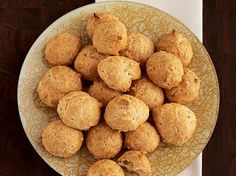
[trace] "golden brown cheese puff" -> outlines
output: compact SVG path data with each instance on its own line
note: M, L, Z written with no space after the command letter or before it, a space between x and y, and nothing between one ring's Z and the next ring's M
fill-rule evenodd
M147 78L144 77L140 79L132 82L132 83L129 94L130 94L144 101L149 108L151 109L162 104L163 104L164 100L164 95L163 90L152 82Z
M85 92L81 91L76 91L68 94L60 99L58 104L57 111L62 121L67 125L73 128L81 130L87 130L91 127L97 125L100 119L101 111L100 109L101 105L97 100Z
M94 80L97 78L98 78L97 67L98 63L103 59L107 57L107 55L104 55L97 52L96 47L95 49L92 45L88 45L84 47L78 55L74 63L74 67L77 72L81 73L83 78L89 80L93 81Z
M166 94L169 100L175 102L183 104L187 104L192 102L198 97L200 86L200 80L194 72L187 68L185 68L184 71L184 76L183 74L182 80L179 85L169 90L166 90Z
M145 153L153 152L159 144L160 142L160 137L156 130L152 125L147 122L141 124L136 130L128 132L125 133L125 145L128 149L133 150L137 150L142 152Z
M127 45L126 49L123 50L119 53L123 56L125 56L129 58L133 59L138 62L142 65L146 65L145 64L149 56L154 53L154 47L153 43L149 38L142 34L132 34L128 36Z
M152 111L152 115L154 119L157 128L160 134L166 143L172 144L178 146L180 146L187 142L192 136L195 130L196 126L196 117L194 113L187 107L183 105L176 103L169 103L154 108Z
M47 42L45 50L45 57L50 64L55 65L68 65L72 64L76 57L80 49L81 45L79 37L78 37L75 35L65 32L58 34Z
M42 102L48 106L52 107L56 107L59 101L59 99L68 93L74 91L78 91L82 89L82 85L80 77L80 75L70 68L65 66L56 66L51 68L43 75L43 76L40 81L37 88L37 92Z
M104 117L107 124L112 128L121 131L125 132L134 130L136 129L143 123L148 119L149 113L149 109L147 105L141 100L133 96L129 95L122 95L120 96L115 98L108 103L106 107Z
M86 144L88 149L93 155L96 159L103 159L107 158L107 159L115 157L120 151L122 147L123 140L122 138L122 134L115 130L114 130L111 128L105 123L101 123L89 129L86 140Z
M96 28L94 32L93 39L93 44L97 51L104 54L113 55L119 55L118 51L125 49L127 44L127 30L124 24L119 21L114 20L110 20L99 24Z
M44 130L42 136L42 143L48 152L55 156L64 157L70 157L76 153L81 148L83 141L83 135L81 131L77 130L76 130L65 125L61 120L57 120L50 123L48 125Z
M105 12L106 13L102 12L104 13L95 13L89 17L87 24L87 28L86 26L87 32L88 34L91 39L93 38L93 35L95 30L100 23L111 20L117 20L118 22L118 18L110 14Z
M126 152L117 160L117 161L119 165L125 168L130 172L134 172L136 173L140 176L151 176L152 174L150 161L148 159L142 152L133 150L131 150Z
M90 86L88 92L90 95L91 96L95 98L101 103L102 103L103 106L106 106L108 103L110 101L116 97L121 95L124 94L116 90L110 88L101 80L96 80L92 83L94 84Z
M154 83L160 87L167 89L170 89L176 86L181 82L183 74L184 74L183 67L183 66L180 60L175 56L164 51L160 51L151 55L148 60L146 64L146 70L149 77Z
M190 64L193 53L191 45L187 38L186 38L181 34L180 33L173 30L173 31L160 37L157 43L157 47L158 49L166 51L176 56L180 59L182 63L185 67L189 65Z
M99 160L96 162L88 169L87 176L125 176L124 173L123 169L114 161L107 159L102 159L104 160Z
M134 80L139 79L141 76L141 70L138 63L135 61L131 59L121 56L109 56L101 61L98 65L97 71L102 80L111 88L120 91L127 91L130 87L133 79Z

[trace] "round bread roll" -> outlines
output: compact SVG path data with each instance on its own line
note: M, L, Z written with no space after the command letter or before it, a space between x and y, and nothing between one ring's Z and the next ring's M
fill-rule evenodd
M164 95L163 90L148 79L144 77L140 79L132 82L132 83L129 94L130 94L144 101L149 108L151 109L162 104L163 104L164 100Z
M156 130L152 125L147 122L141 124L136 130L128 132L125 133L125 145L128 149L133 150L137 150L142 152L145 153L153 152L159 144L160 142L160 137Z
M119 165L125 168L130 172L134 172L138 174L140 176L150 176L152 175L151 166L150 162L146 156L142 153L139 151L132 150L125 152L117 161Z
M77 72L81 73L83 78L89 80L93 81L94 80L97 78L98 78L97 67L98 63L107 56L99 53L97 52L96 47L95 49L92 45L88 45L84 47L78 55L74 63L74 67Z
M187 104L192 102L198 97L200 86L200 80L194 72L187 68L185 68L184 71L184 76L183 74L182 80L179 85L169 90L166 90L166 94L169 100L175 102L183 104Z
M101 111L100 109L101 105L97 100L85 92L81 91L76 91L68 94L60 99L57 107L57 111L62 121L67 125L73 128L81 130L87 130L91 127L97 125L100 119Z
M89 129L86 140L86 144L88 149L93 155L96 159L107 159L115 157L120 151L122 147L123 140L122 138L122 134L115 130L114 130L111 128L105 123L101 123Z
M148 119L149 113L149 109L147 105L141 100L133 96L129 95L122 95L118 97L117 97L110 101L106 107L104 117L107 124L112 128L121 131L125 132L134 130L136 129L143 123Z
M93 35L95 30L99 24L104 22L107 21L114 20L118 21L118 18L110 14L105 12L105 13L103 12L101 13L95 13L91 16L89 18L87 24L87 28L86 26L87 32L88 34L91 39L93 38Z
M157 43L157 46L159 50L163 50L168 52L176 56L180 59L182 63L185 67L189 65L190 64L193 53L191 45L187 38L186 38L181 34L180 33L173 30L173 31L160 37L160 38Z
M96 28L93 35L93 44L97 51L104 54L113 55L119 55L118 51L125 49L127 44L127 30L124 24L119 21L115 20L110 20L99 24Z
M183 67L183 66L179 59L173 55L168 53L164 51L160 51L151 55L148 60L146 64L146 70L149 77L152 81L160 87L167 89L170 89L176 86L181 82L183 74L184 74Z
M76 153L81 148L83 141L83 135L81 131L73 129L65 125L61 120L57 120L50 123L48 125L44 130L42 136L42 143L46 150L53 155L66 158L66 157L70 157Z
M89 169L87 173L87 176L125 176L122 168L114 161L107 159L102 159L104 160L99 160L92 165Z
M98 65L98 70L97 68L98 73L101 78L110 88L121 91L127 91L130 87L133 79L134 80L139 79L141 76L141 70L138 63L135 61L131 59L125 57L119 56L109 56L101 61Z
M110 88L101 80L97 80L92 83L94 84L90 86L88 92L90 95L91 96L95 98L101 103L102 103L103 106L106 106L108 103L110 101L116 97L120 96L121 94L122 96L122 93L116 90Z
M80 49L81 45L79 37L78 37L75 35L65 32L58 34L50 40L47 42L45 50L45 57L48 62L53 65L68 65L72 64L76 57Z
M145 64L149 56L154 53L154 47L153 43L149 38L142 34L132 34L128 36L126 49L125 49L121 51L120 52L121 55L129 58L133 59L138 62L142 65L146 65Z
M169 103L154 108L152 112L152 115L154 119L157 128L160 134L166 143L172 144L173 145L180 146L187 142L192 136L195 130L196 126L196 117L194 113L187 107L183 105L176 103Z
M78 91L82 89L82 85L80 75L70 68L65 66L56 66L51 68L44 74L44 75L41 79L38 85L37 90L38 95L42 102L48 106L52 107L56 107L59 101L59 99L68 93L74 91Z

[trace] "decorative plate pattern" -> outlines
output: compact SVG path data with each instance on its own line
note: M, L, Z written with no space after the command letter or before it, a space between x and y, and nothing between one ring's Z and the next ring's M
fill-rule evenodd
M129 32L140 32L150 37L155 43L159 36L174 29L184 34L190 41L193 47L194 56L190 67L194 70L201 80L200 97L190 107L195 113L197 117L197 129L192 139L182 147L175 147L162 143L156 150L156 151L148 156L151 161L153 174L154 176L161 175L167 175L169 176L176 175L187 167L200 153L206 145L214 129L217 118L219 106L219 91L218 82L215 70L211 60L207 52L203 46L190 30L177 20L166 13L152 7L141 4L128 2L108 2L93 4L79 8L65 15L56 21L45 30L35 42L31 48L23 64L19 80L18 89L18 104L21 120L26 133L31 143L40 156L54 169L62 175L79 176L85 176L88 168L95 160L89 153L85 146L74 157L67 159L51 156L43 147L41 143L41 137L42 131L49 122L55 118L58 118L55 109L49 108L42 104L38 98L35 90L40 79L44 73L48 70L49 66L44 60L44 51L45 43L53 36L62 31L70 31L81 36L83 44L91 43L87 35L85 28L88 16L95 12L109 12L119 17L121 21L125 23Z

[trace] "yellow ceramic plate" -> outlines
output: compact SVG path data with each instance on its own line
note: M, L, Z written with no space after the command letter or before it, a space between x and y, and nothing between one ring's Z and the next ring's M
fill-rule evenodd
M176 19L164 12L146 5L130 2L107 2L101 3L93 4L79 8L65 15L56 21L45 30L35 42L31 48L24 62L19 79L18 92L18 103L21 120L26 133L31 143L40 156L54 169L62 175L79 176L85 176L88 168L95 160L88 152L85 146L73 158L65 159L55 157L48 153L43 147L41 143L41 135L44 128L53 118L58 118L55 109L48 108L40 102L35 91L37 84L44 73L48 70L49 66L43 60L45 43L51 38L61 31L68 31L81 35L83 44L91 42L88 38L85 29L88 16L95 12L109 12L119 17L121 21L125 23L129 32L139 32L148 36L155 42L161 35L174 29L184 34L191 42L194 54L191 65L191 67L201 79L200 97L190 107L195 113L197 117L197 129L192 139L182 147L168 146L162 143L154 153L148 156L152 165L153 175L176 175L187 167L200 153L206 145L214 129L217 118L219 105L219 91L218 82L215 70L211 60L207 52L204 47L192 32Z

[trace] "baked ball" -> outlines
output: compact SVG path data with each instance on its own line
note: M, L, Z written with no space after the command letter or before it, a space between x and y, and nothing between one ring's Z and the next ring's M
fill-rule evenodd
M42 143L46 150L50 153L55 156L64 157L70 157L76 153L81 148L83 141L83 135L81 131L73 129L65 125L61 120L57 120L50 123L48 125L44 130L42 136Z
M87 176L125 176L122 168L114 161L107 159L102 159L104 160L99 160L92 165L89 169L87 173Z
M176 56L180 59L182 63L185 67L189 65L190 64L193 53L191 45L187 38L178 32L174 30L173 31L160 37L157 43L157 46L159 50L163 50L168 52Z
M88 45L84 47L78 55L74 63L74 67L77 72L81 73L83 78L91 81L96 79L97 77L98 79L97 67L98 63L108 55L104 55L97 52L96 47L95 49L92 45Z
M200 86L200 80L194 72L187 68L185 68L184 71L184 76L183 74L182 80L179 85L169 90L166 90L166 94L169 100L175 102L177 102L183 104L187 104L192 102L198 97Z
M127 30L124 24L119 21L115 20L110 20L99 24L96 28L94 32L93 39L93 44L97 51L104 54L113 55L119 55L118 51L125 49L127 44Z
M70 68L65 66L57 66L50 68L43 76L40 81L37 88L37 92L42 102L48 106L52 107L56 107L59 101L59 99L68 93L74 91L78 91L82 89L82 85L80 75Z
M154 47L153 43L149 38L142 34L132 34L128 36L126 49L123 50L119 53L123 56L133 59L138 62L142 65L146 65L145 64L149 56L154 53Z
M156 85L151 81L147 78L143 77L143 78L137 80L132 82L132 83L129 94L130 94L144 101L149 108L151 109L162 104L163 104L164 100L164 94L162 89Z
M154 108L152 112L152 115L154 119L157 128L160 134L166 143L172 144L175 145L180 146L187 142L192 136L195 130L196 126L196 116L187 106L176 103L168 103Z
M100 119L101 111L100 109L101 105L95 98L91 97L88 93L81 91L76 91L68 94L60 99L57 107L57 111L62 121L67 125L73 128L81 130L87 130L91 127L97 125Z
M152 175L151 166L150 162L146 156L142 153L139 151L132 150L125 152L117 161L119 165L125 168L130 172L134 172L138 174L140 176L150 176Z
M133 79L134 80L139 79L141 76L141 70L138 63L135 61L131 59L125 57L119 56L109 56L101 61L98 65L98 70L97 68L98 73L101 78L110 88L121 91L127 91L130 87Z
M115 157L120 151L122 147L123 140L122 138L122 134L115 130L114 130L111 128L105 123L101 123L89 129L86 140L86 144L89 151L98 159L103 159L107 158L107 159Z
M91 39L93 38L93 35L95 30L99 24L104 22L107 21L114 20L118 21L118 18L110 14L105 12L105 13L103 12L101 13L95 13L91 16L89 18L87 24L87 28L86 26L87 32L88 34Z
M146 64L146 70L149 77L152 81L160 87L167 89L170 89L176 86L181 82L183 74L184 74L183 67L183 66L180 60L175 56L171 54L164 51L160 51L151 55L148 60Z
M53 65L68 65L72 64L76 57L80 49L81 45L79 37L77 37L77 36L67 32L63 32L58 34L50 40L47 42L45 50L45 57L48 62Z
M160 142L160 137L156 130L152 125L147 122L141 124L136 130L128 132L125 133L125 145L128 149L133 150L137 150L142 152L145 153L153 152L159 144Z
M107 124L112 128L121 131L125 132L134 130L136 129L143 123L148 119L149 113L149 109L147 105L141 100L133 96L129 95L122 95L120 96L115 98L108 103L106 107L104 117Z
M116 90L110 88L101 80L96 80L92 83L94 84L90 86L88 92L90 95L91 96L95 98L101 103L102 103L103 106L106 106L108 103L110 101L116 97L122 95L122 93Z

